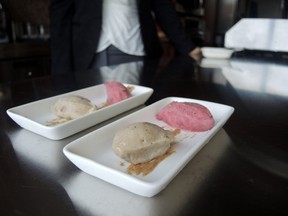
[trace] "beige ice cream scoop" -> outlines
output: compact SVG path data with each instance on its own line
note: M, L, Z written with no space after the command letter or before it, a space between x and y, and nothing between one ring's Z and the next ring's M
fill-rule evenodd
M96 105L92 104L89 100L81 96L75 95L71 95L63 97L62 97L57 100L55 104L51 107L53 113L57 116L61 118L70 119L75 119L92 112L96 110L97 109Z
M119 130L116 134L113 141L112 148L115 154L127 161L134 164L143 163L147 162L157 157L166 153L170 147L170 145L174 140L174 136L172 132L164 129L154 124L146 122L137 122L129 125Z

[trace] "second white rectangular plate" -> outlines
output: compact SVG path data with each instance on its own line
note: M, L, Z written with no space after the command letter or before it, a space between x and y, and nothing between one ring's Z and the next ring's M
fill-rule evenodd
M155 195L165 188L169 183L183 168L193 157L215 134L225 123L234 112L234 108L229 106L210 102L184 98L174 97L170 97L161 100L112 123L90 133L68 144L63 150L64 154L79 168L85 172L124 189L142 196L151 197ZM145 176L139 175L132 175L127 173L127 168L130 164L121 159L112 152L112 144L115 133L120 129L131 123L138 122L150 122L165 128L169 128L165 123L156 119L155 116L163 107L172 101L187 102L194 102L199 103L207 107L212 114L215 120L215 126L210 130L206 132L189 132L181 130L180 134L176 134L176 143L173 147L175 152L164 160L149 174Z
M133 96L117 103L100 109L76 119L65 122L65 123L52 126L47 126L47 122L55 118L51 110L51 106L61 97L68 95L78 95L86 98L96 105L100 105L104 103L107 98L105 85L103 84L90 87L44 99L18 106L7 110L7 113L17 124L26 129L50 139L55 140L59 140L67 137L88 128L124 112L141 105L144 104L153 92L153 89L147 87L130 84L123 84L126 86L130 86L134 87L131 93Z
M208 58L221 59L229 59L232 55L234 51L234 50L226 48L216 47L203 47L201 48L204 58Z

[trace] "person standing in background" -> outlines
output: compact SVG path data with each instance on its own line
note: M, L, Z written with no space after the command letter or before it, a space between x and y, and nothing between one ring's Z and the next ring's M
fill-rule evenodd
M160 26L175 48L176 52L189 55L196 58L201 54L201 50L187 37L184 29L171 0L85 0L81 1L77 0L51 0L50 5L51 56L52 60L52 74L58 74L82 70L86 70L94 66L100 66L108 64L109 55L113 55L117 58L126 61L145 57L150 58L155 58L161 56L162 52L160 41L157 34L156 23Z

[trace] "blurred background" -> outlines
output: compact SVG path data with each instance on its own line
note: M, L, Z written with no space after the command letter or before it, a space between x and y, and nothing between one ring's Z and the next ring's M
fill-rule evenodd
M0 82L10 80L24 79L33 77L46 75L50 73L49 20L49 0L0 0ZM223 47L225 32L242 18L254 18L287 19L287 0L188 0L173 0L176 9L185 27L188 36L192 38L199 46L208 46ZM159 27L159 36L164 45L169 45L169 41Z

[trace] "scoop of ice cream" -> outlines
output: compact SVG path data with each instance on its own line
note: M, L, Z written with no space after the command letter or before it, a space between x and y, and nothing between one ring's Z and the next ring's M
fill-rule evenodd
M197 132L201 131L205 131L209 130L214 127L215 122L212 115L208 109L204 106L200 104L196 103L188 102L172 102L160 110L160 112L156 114L156 118L163 121L174 128Z
M119 102L132 96L130 92L122 83L115 81L111 81L109 82L105 82L106 91L107 95L107 104L110 105L114 104L115 103Z
M147 162L157 157L166 153L170 147L170 144L174 141L174 137L173 133L158 126L154 124L146 122L137 122L129 125L119 130L116 134L113 141L112 148L114 153L125 160L134 164L143 163Z
M92 112L96 110L98 108L87 99L81 96L75 95L70 95L68 96L62 97L57 100L55 104L51 108L53 113L57 116L61 118L70 119L75 119Z

